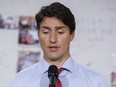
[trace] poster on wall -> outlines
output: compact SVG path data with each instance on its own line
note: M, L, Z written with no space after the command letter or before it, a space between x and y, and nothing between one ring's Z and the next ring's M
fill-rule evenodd
M18 54L19 52L18 59L19 57L17 67L17 72L21 71L21 70L30 66L38 62L40 58L41 54L40 50L39 49L39 43L38 36L38 32L35 26L35 22L33 17L29 16L20 16L19 19L19 27L18 25L19 29L19 37L18 41L19 45L19 50Z
M20 16L6 15L0 14L0 29L14 30L18 30L19 34L18 32L18 39L17 37L18 43L19 48L17 58L18 58L17 65L17 72L21 71L22 69L26 68L39 61L41 54L40 50L39 49L39 43L38 36L38 32L36 27L34 18L31 16Z
M116 87L116 72L112 72L111 77L111 85L112 87Z
M18 29L18 25L19 17L17 16L8 15L4 15L0 14L0 28L5 29L9 29L13 30L14 29Z
M39 60L40 56L40 52L39 51L33 52L35 51L19 51L19 56L18 61L17 72L18 72L32 65L33 64L37 63Z

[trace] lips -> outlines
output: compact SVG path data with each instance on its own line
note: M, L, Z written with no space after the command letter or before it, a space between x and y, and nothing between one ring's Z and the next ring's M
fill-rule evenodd
M56 52L58 49L58 47L56 46L50 46L49 48L51 52Z

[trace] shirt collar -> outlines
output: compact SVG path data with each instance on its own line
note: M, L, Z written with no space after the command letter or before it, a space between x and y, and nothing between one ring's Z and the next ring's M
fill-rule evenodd
M74 63L72 57L70 56L61 67L62 68L63 68L71 72L71 74L74 70ZM40 61L41 69L41 74L43 74L47 72L49 67L49 65L43 57Z
M62 68L63 68L71 72L71 74L74 70L74 63L72 57L70 56L61 67Z
M41 74L42 74L46 73L49 67L49 65L43 57L40 61L41 70Z

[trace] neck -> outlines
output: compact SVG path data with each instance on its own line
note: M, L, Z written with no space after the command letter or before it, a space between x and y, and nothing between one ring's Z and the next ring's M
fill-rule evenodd
M59 69L61 67L70 56L70 54L62 58L54 60L53 59L49 59L49 60L44 57L44 58L47 62L49 65L56 65Z

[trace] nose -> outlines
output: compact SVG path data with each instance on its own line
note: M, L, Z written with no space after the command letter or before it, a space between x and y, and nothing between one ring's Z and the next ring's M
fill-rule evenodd
M57 42L57 37L56 33L52 32L50 35L50 41L49 39L50 43L54 43L53 44Z

